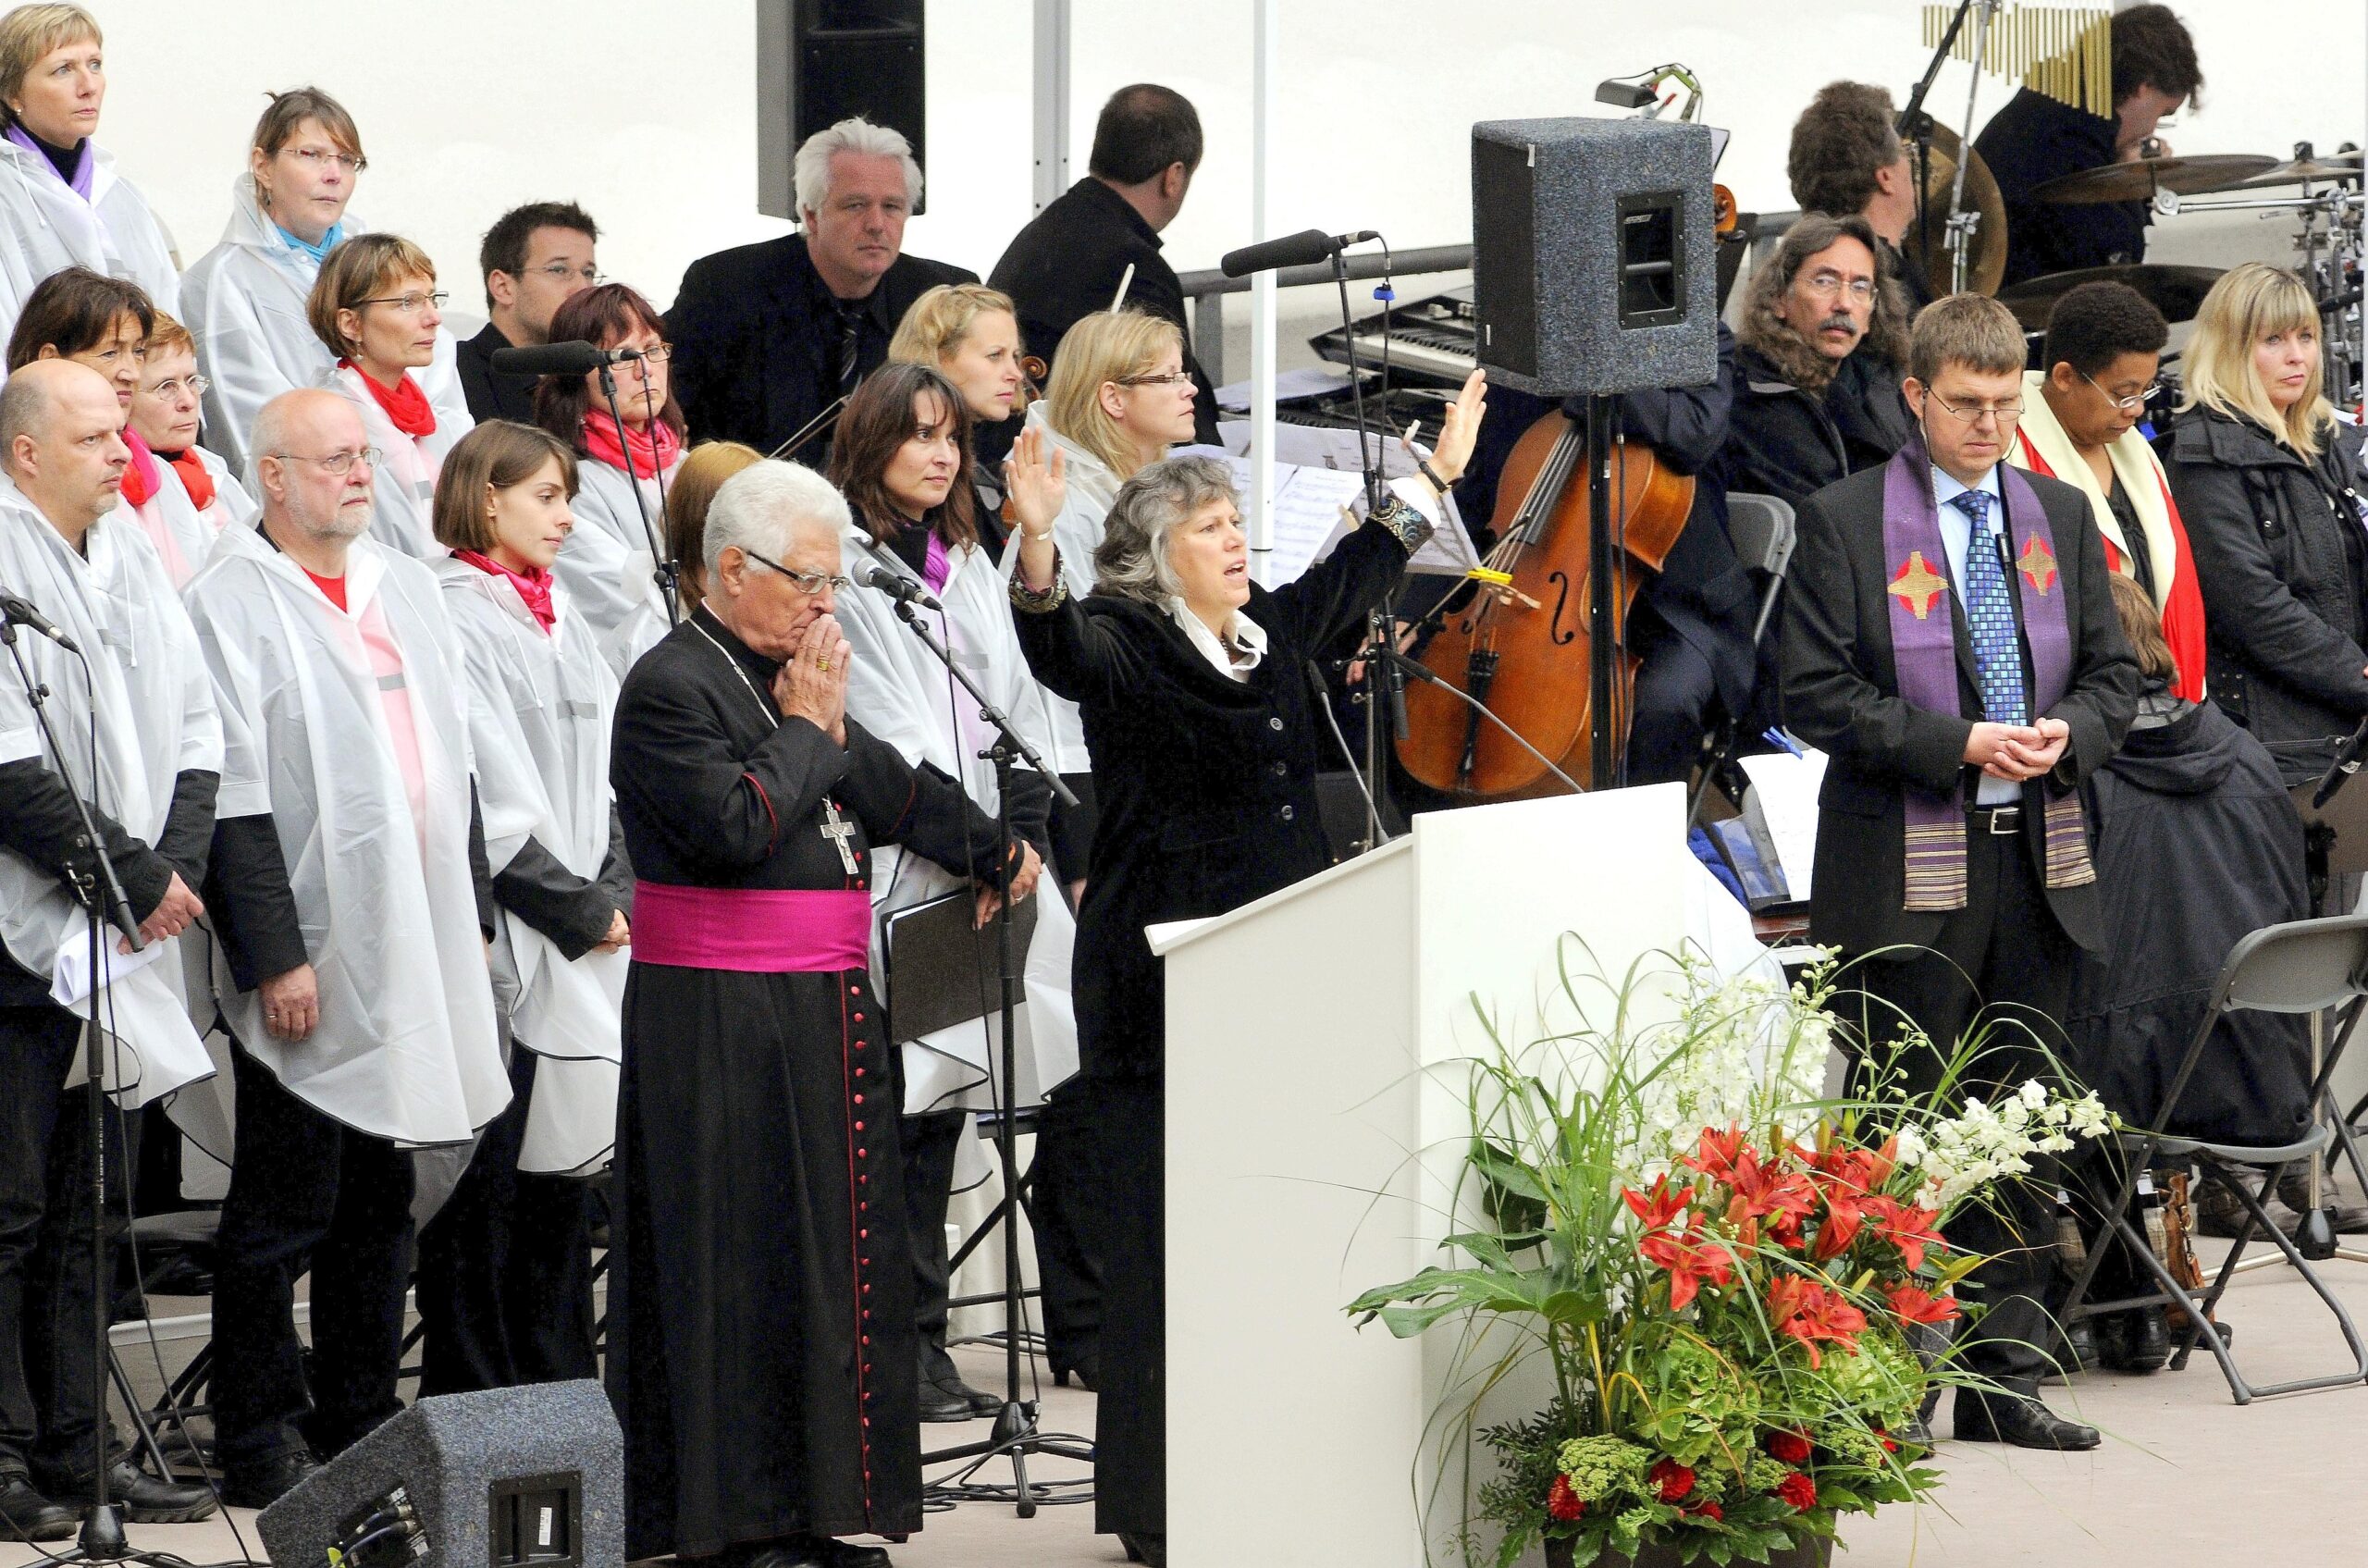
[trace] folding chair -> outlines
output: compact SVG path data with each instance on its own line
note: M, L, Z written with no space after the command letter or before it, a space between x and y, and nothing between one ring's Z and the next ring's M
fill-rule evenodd
M1797 540L1795 510L1779 496L1734 490L1727 495L1727 534L1739 562L1766 578L1751 635L1755 656L1773 616ZM1749 714L1724 715L1718 728L1704 740L1706 757L1689 799L1688 829L1697 822L1709 790L1715 782L1739 805L1744 784L1732 760L1739 739L1738 728Z
M2317 1158L2336 1135L2319 1108L2326 1102L2328 1080L2368 1006L2368 916L2354 915L2276 924L2241 938L2225 960L2206 1011L2154 1117L2159 1124L2175 1124L2179 1101L2224 1016L2248 1010L2293 1015L2341 1010L2339 1029L2317 1067L2309 1099L2314 1116L2306 1136L2276 1147L2213 1142L2152 1130L2123 1129L2114 1141L2128 1163L2116 1195L2102 1211L2111 1230L2159 1287L2152 1294L2093 1303L2086 1298L2110 1246L2093 1245L2060 1316L2065 1321L2156 1305L2185 1307L2189 1317L2172 1365L2183 1367L2199 1338L2215 1357L2238 1405L2256 1398L2368 1382L2368 1352L2348 1312L2289 1238L2272 1220L2264 1205L2281 1168L2292 1161ZM2334 1315L2355 1361L2350 1372L2254 1387L2239 1374L2222 1334L2209 1327L2209 1319L2238 1270L2242 1253L2256 1231L2268 1237ZM2161 1159L2197 1161L2202 1181L2219 1183L2236 1194L2249 1218L2215 1276L2202 1287L2185 1287L2172 1277L2129 1216L2129 1204L2142 1176ZM2259 1187L2248 1187L2241 1176L2256 1173Z

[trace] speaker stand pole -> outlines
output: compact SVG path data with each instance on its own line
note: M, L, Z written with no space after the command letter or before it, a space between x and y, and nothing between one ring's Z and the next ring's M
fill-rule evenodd
M1615 562L1610 509L1610 466L1613 433L1616 427L1616 397L1592 392L1585 399L1585 440L1589 465L1588 487L1591 784L1597 790L1624 784L1623 738L1614 710L1617 626L1613 582Z

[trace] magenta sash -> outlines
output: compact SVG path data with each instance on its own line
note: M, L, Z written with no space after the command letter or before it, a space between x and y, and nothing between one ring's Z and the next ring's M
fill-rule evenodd
M723 889L637 882L632 919L632 959L642 964L764 973L832 972L867 969L872 920L868 890L762 890Z

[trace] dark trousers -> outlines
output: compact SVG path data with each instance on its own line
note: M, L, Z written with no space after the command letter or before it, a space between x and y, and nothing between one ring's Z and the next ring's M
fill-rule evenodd
M970 1125L970 1113L958 1107L902 1116L899 1128L905 1199L915 1283L915 1316L919 1337L920 1373L925 1382L955 1378L959 1375L945 1348L949 1315L950 1270L944 1232L953 1177L961 1140Z
M579 1179L518 1170L537 1057L523 1045L513 1048L510 1068L513 1096L508 1107L483 1132L468 1167L443 1207L419 1233L416 1291L424 1334L420 1393L428 1396L598 1377L590 1238L591 1184Z
M1103 1181L1091 1123L1091 1082L1077 1077L1050 1093L1040 1111L1030 1170L1030 1216L1041 1291L1042 1322L1048 1361L1057 1373L1081 1369L1092 1378L1099 1375L1099 1340L1103 1319L1104 1280L1098 1247L1090 1236L1096 1193Z
M1102 1249L1106 1308L1101 1341L1096 1451L1096 1527L1099 1532L1164 1533L1166 1525L1164 1085L1161 1079L1103 1079L1089 1083L1088 1117L1104 1179L1094 1191L1090 1239Z
M100 1406L93 1399L98 1369L94 1354L92 1145L87 1128L90 1090L61 1090L81 1039L80 1019L56 1006L0 1008L0 1475L31 1475L44 1486L91 1475ZM118 1120L110 1111L106 1132L111 1198L121 1203L123 1167Z
M391 1142L343 1126L285 1090L272 1073L234 1044L238 1148L219 1228L214 1306L217 1448L225 1465L251 1464L306 1446L330 1458L400 1411L397 1384L412 1244L413 1156ZM308 1398L302 1347L292 1317L294 1282L310 1268L314 1382Z
M1718 700L1717 681L1709 661L1676 633L1658 628L1639 650L1641 660L1634 683L1627 755L1629 783L1635 785L1688 781L1701 752L1704 737L1714 722Z
M1939 935L1912 955L1860 959L1842 973L1842 985L1862 990L1870 1002L1854 1021L1868 1039L1890 1040L1905 1015L1934 1043L1932 1050L1910 1052L1896 1062L1911 1092L1927 1093L1939 1082L1948 1056L1980 1012L1985 1033L1957 1093L1991 1098L2034 1077L2054 1084L2060 1076L2048 1053L2063 1051L2062 1021L2069 1006L2077 949L2054 918L2024 835L1992 835L1986 815L1974 815L1967 840L1968 895L1965 907L1947 916ZM2043 1351L2054 1336L2046 1303L2061 1278L2055 1258L2054 1162L2034 1158L2030 1176L1998 1186L1989 1205L1967 1204L1951 1221L1946 1234L1953 1246L1992 1257L1970 1277L1966 1300L1987 1306L1983 1316L1958 1335L1963 1364L2018 1393L2035 1393L2039 1377L2052 1369Z

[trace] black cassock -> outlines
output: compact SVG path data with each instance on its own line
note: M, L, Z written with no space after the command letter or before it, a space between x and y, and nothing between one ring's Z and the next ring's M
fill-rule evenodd
M611 763L619 810L638 878L635 957L625 994L607 1382L626 1437L627 1556L698 1555L788 1535L908 1534L922 1525L913 1293L901 1187L894 1056L860 951L870 923L863 894L854 953L783 965L749 953L798 948L808 934L764 924L789 890L809 890L808 905L868 888L870 843L903 842L940 863L988 862L995 831L941 775L916 769L849 721L844 750L808 721L780 722L769 693L777 664L754 654L702 608L637 662L621 691ZM746 967L692 966L682 957L703 941ZM851 870L828 830L843 822Z

